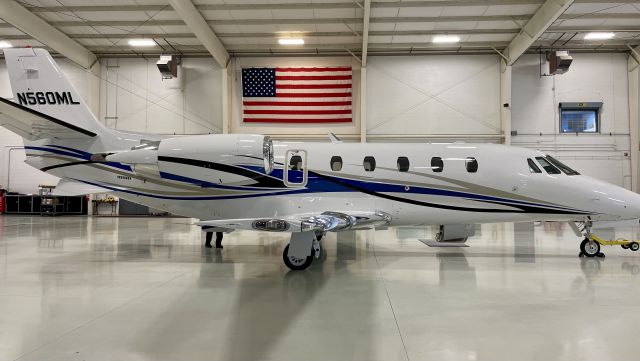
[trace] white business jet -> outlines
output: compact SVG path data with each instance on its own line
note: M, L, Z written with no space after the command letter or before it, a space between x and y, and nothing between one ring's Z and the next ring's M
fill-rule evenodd
M619 187L580 174L551 156L533 150L490 144L377 144L343 143L333 136L330 143L273 142L267 135L224 134L171 137L148 134L134 134L106 128L90 111L77 91L72 87L48 52L41 48L4 49L14 100L0 99L0 124L24 138L28 164L62 179L57 188L59 194L83 194L111 192L125 199L175 214L201 219L199 224L209 232L229 232L237 229L291 233L291 239L283 254L285 265L294 270L306 269L321 253L320 239L326 232L417 225L438 225L437 242L463 242L474 233L474 224L491 222L556 221L579 222L588 237L592 221L640 218L640 195ZM599 253L599 244L586 237L580 250L589 257Z

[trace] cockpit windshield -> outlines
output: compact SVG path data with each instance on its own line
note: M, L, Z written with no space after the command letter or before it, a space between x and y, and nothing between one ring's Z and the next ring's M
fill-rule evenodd
M551 163L558 168L564 173L567 175L580 175L580 173L574 170L568 166L564 164L558 160L552 157L553 156L546 155L546 159Z
M561 174L561 171L552 164L546 159L543 157L535 157L535 158L546 172L549 174Z

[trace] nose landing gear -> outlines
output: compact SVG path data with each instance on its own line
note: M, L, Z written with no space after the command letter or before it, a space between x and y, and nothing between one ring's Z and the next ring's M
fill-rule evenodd
M604 253L600 253L600 244L596 241L592 240L588 237L584 237L586 238L581 242L580 247L580 252L579 256L582 257L584 256L589 257L605 257Z
M585 234L585 238L580 245L580 257L605 257L604 253L601 252L601 246L608 246L619 245L624 249L628 249L632 251L636 251L640 250L640 243L624 239L608 240L603 239L595 235L590 232L591 226L591 222L585 222L583 230Z

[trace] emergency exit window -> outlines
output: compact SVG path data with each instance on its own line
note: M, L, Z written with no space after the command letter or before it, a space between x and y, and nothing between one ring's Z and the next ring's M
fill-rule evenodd
M574 109L566 108L561 110L560 115L561 120L560 129L560 133L595 133L599 132L599 109Z

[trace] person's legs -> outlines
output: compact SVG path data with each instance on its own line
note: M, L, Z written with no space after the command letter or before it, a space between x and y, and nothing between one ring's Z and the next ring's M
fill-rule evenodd
M216 248L222 249L223 248L222 243L223 236L223 232L216 232Z
M211 242L212 240L213 233L211 232L206 232L206 238L205 247L210 248L212 248Z

